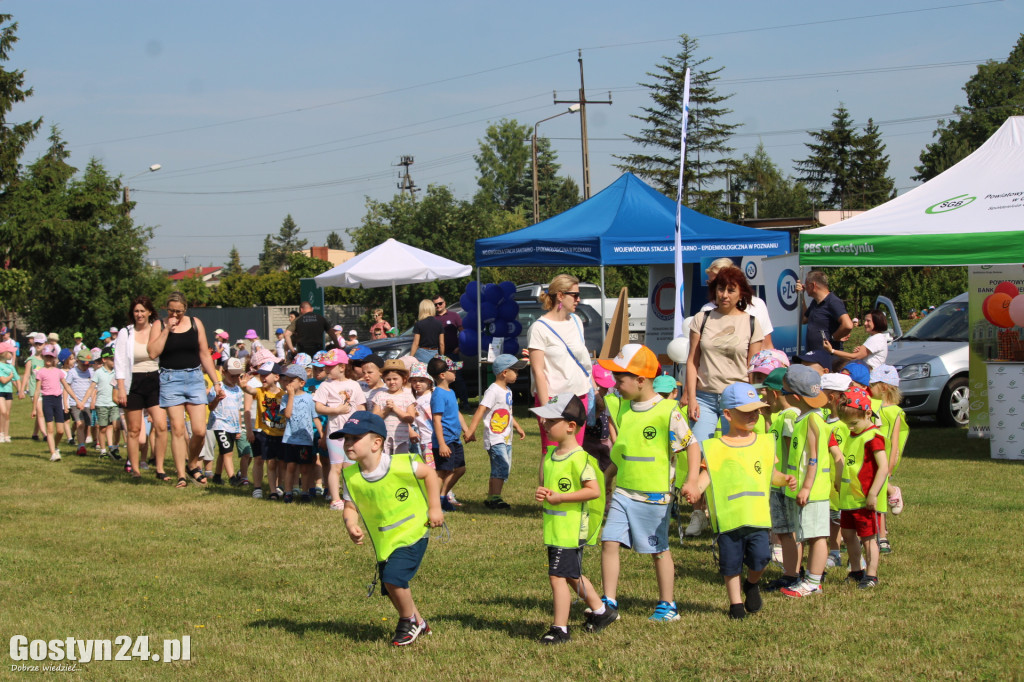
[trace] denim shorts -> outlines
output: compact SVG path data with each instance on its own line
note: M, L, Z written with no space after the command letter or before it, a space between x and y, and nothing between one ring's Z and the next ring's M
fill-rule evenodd
M203 379L203 371L201 367L182 370L160 369L160 407L165 408L185 404L207 404L207 393L205 383Z
M509 476L512 446L510 444L498 443L491 446L487 451L490 459L491 469L490 477L496 479L507 480Z
M610 541L619 543L641 554L656 554L668 550L668 529L671 513L672 504L652 504L631 499L619 492L615 492L612 497L601 538L602 542Z
M725 533L719 534L716 539L719 552L719 563L720 575L729 576L740 575L744 563L752 571L763 571L771 559L771 552L769 534L768 529L758 529L746 527L742 527Z
M795 498L787 497L784 491L772 490L770 496L770 509L773 533L780 534L797 533L799 523L798 510Z

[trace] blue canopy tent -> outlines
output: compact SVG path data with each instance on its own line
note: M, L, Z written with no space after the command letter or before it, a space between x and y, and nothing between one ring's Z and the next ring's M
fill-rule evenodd
M602 266L611 265L649 265L674 263L675 201L658 192L630 173L624 173L620 178L590 199L558 215L534 225L502 235L476 240L475 245L476 267L525 265L538 266ZM684 207L681 211L681 238L684 260L693 261L705 256L762 255L781 255L789 252L789 234L753 229L719 220Z

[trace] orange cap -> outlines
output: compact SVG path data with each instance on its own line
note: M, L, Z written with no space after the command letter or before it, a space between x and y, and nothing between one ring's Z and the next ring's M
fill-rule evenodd
M612 372L625 372L652 379L659 375L661 369L656 355L652 350L641 344L626 344L613 359L598 359L598 365Z

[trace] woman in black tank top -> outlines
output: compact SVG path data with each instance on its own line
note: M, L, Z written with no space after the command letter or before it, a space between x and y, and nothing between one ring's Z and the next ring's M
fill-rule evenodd
M171 448L178 477L177 487L184 488L187 484L186 475L202 486L207 482L198 459L205 443L207 394L202 375L204 371L210 378L219 397L223 398L224 393L211 356L202 322L195 318L186 316L187 305L184 296L177 291L169 295L167 305L168 319L154 321L147 348L151 358L160 360L160 406L166 410L171 423ZM187 410L191 425L192 437L186 441L185 414Z

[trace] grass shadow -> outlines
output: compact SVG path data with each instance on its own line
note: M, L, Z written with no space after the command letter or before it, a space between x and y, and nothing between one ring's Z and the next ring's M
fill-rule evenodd
M516 595L505 597L496 597L475 600L475 603L493 606L512 606L519 610L536 609L546 612L550 612L552 608L552 601L550 597ZM651 600L619 595L619 608L621 612L633 614L653 611L654 605ZM678 612L697 613L715 612L717 610L705 604L677 600L677 608ZM574 602L574 611L577 607L581 610L586 607L582 604L576 604L577 598Z
M488 630L503 633L513 638L534 641L547 629L546 620L534 622L522 620L513 620L505 621L482 617L475 615L459 613L445 613L436 615L429 621L438 623L451 622L459 623L467 629L476 630Z
M277 629L301 636L309 632L322 632L340 635L354 641L378 641L390 635L388 631L380 626L357 622L327 621L300 622L286 618L272 618L247 622L247 627L255 629L262 628Z

